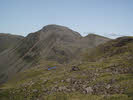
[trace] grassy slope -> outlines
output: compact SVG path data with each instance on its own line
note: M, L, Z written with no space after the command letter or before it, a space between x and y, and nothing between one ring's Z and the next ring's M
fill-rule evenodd
M133 55L132 57L133 51L133 42L129 40L126 44L124 40L124 45L118 45L123 43L121 39L117 39L109 42L103 45L97 47L97 49L93 50L93 55L87 54L89 55L84 56L85 60L82 64L76 65L81 69L78 71L71 71L72 65L60 65L54 62L43 62L42 60L40 66L31 69L24 72L20 73L15 77L11 80L1 86L0 97L3 100L33 100L39 98L39 100L132 100L133 98ZM84 86L93 88L93 92L89 93L85 93ZM46 66L55 66L56 64L57 68L53 70L48 71L47 69L46 71ZM64 87L64 85L67 89L62 90L58 90L60 87ZM57 88L57 90L58 91L53 91L53 87ZM72 79L68 83L67 79ZM70 89L74 88L76 90L75 91ZM94 61L92 62L88 62L88 60ZM133 38L131 37L127 37L131 39Z

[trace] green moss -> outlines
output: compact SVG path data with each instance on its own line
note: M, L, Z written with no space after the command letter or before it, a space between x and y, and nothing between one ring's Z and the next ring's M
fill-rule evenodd
M131 98L126 95L122 94L115 94L117 95L112 95L104 98L104 100L133 100Z
M87 95L78 93L74 93L66 94L61 93L58 93L54 94L44 97L46 100L101 100L102 96L91 95Z

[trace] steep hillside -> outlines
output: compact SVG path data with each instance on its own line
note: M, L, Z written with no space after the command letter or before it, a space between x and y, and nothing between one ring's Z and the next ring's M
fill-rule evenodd
M15 45L21 41L22 41L22 40L24 37L18 35L14 35L2 33L0 33L0 52L1 52L9 48L15 47Z
M3 65L1 66L0 67L0 82L4 82L4 81L9 79L17 73L24 70L37 65L41 61L51 61L56 62L61 64L68 63L70 62L80 54L83 50L84 49L95 47L95 46L99 44L95 43L98 40L102 41L98 43L103 43L110 39L105 38L100 36L97 36L97 38L93 40L91 37L85 38L87 37L83 38L78 32L76 32L66 27L57 25L47 25L40 30L34 33L31 33L27 36L19 43L17 43L17 46L13 48L10 48L0 54L0 65ZM83 43L84 38L85 40ZM85 41L87 41L87 42L86 44ZM87 40L87 39L89 40L88 42Z
M100 44L102 44L110 40L110 39L105 37L94 34L88 34L88 35L82 38L80 42L81 42L83 47L86 47L87 46L91 48L98 46Z
M93 47L90 51L92 52L88 52L87 54L87 52L83 55L87 56L83 58L86 58L86 60L93 60L91 61L95 60L94 61L98 60L102 60L110 57L119 56L121 57L123 54L127 54L125 55L129 56L129 59L132 55L133 51L132 52L133 42L133 37L122 37L118 38L114 40L112 40L100 45L93 49Z
M39 64L32 68L18 74L13 78L6 83L1 86L0 98L4 100L9 100L9 98L12 100L67 100L132 100L133 98L133 37L122 37L115 40L108 41L108 42L98 46L97 47L92 49L90 53L86 53L86 55L82 55L84 59L81 63L77 61L74 65L68 64L62 65L64 64L59 64L55 62L47 61L47 62L43 60Z

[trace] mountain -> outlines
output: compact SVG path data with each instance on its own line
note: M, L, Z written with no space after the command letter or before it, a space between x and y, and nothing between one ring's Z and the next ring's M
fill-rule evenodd
M24 37L23 36L15 35L8 34L4 33L0 33L0 52L1 52L9 48L15 47L16 44L21 41Z
M84 47L88 47L87 46L91 48L98 46L100 44L102 44L110 40L110 39L105 37L94 34L90 33L92 34L89 34L86 36L82 38L80 42L83 44L80 44Z
M93 61L94 59L94 61L98 60L102 60L110 57L118 56L123 57L120 55L126 54L132 56L132 48L133 38L129 36L124 36L126 37L121 37L114 40L109 41L96 47L97 48L92 48L88 54L86 52L85 55L87 56L83 57L87 60L89 60Z
M81 52L85 50L83 49L88 49L96 46L99 44L109 41L110 39L96 35L89 36L89 35L86 37L82 37L79 33L72 30L66 27L58 25L47 25L37 32L31 33L22 40L21 42L17 43L16 47L10 48L0 54L0 66L0 75L1 79L0 80L2 82L9 79L17 73L26 69L33 67L37 65L41 62L48 61L55 62L61 64L66 64L72 62L73 59L74 61L76 57L78 57Z
M71 63L63 64L57 64L49 61L39 64L35 67L33 67L17 74L16 75L1 86L0 97L1 99L5 100L9 100L9 98L13 99L14 100L38 100L36 99L43 100L133 100L133 37L121 37L116 39L105 42L107 43L101 44L91 49L88 51L84 51L85 55L79 56L85 59L80 63L77 58L77 62L73 65Z

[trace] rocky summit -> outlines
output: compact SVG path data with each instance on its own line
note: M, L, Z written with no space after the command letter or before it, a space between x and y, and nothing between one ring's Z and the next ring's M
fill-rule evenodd
M9 39L4 39L0 38L0 41L4 41L0 45L5 45L3 44L11 41L12 46L8 47L1 46L0 59L0 83L1 81L0 90L0 100L133 100L133 37L122 37L115 39L111 39L101 36L94 34L88 34L87 36L83 37L78 33L66 27L58 25L47 25L37 32L31 33L25 37L21 37L15 36L13 40ZM8 38L7 37L3 35L4 38Z

